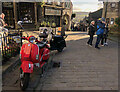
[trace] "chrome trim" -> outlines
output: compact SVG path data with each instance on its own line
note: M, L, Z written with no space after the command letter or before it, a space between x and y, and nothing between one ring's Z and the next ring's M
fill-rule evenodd
M31 68L31 64L29 64L29 70Z
M21 53L20 55L20 60L21 58Z
M38 61L39 59L39 46L36 44L38 47Z

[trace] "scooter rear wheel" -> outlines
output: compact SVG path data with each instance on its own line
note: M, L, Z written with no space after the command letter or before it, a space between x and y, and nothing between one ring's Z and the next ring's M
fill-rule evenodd
M23 89L23 91L27 89L25 88L27 88L29 84L30 74L28 73L23 73L22 69L21 72L21 74L19 74L23 76L20 78L20 87L22 91Z
M57 52L62 52L64 48L65 47L61 47L57 49L59 51Z

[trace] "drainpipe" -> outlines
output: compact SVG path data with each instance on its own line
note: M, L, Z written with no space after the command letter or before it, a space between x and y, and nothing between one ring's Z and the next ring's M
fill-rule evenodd
M2 12L2 4L1 0L0 1L0 15Z
M37 3L35 1L34 5L35 15L35 25L37 29Z
M120 17L120 0L118 3L118 17Z
M15 25L15 29L17 29L17 9L15 0L13 0L13 4L14 16Z
M107 12L108 0L107 0L105 8L105 19L107 16Z

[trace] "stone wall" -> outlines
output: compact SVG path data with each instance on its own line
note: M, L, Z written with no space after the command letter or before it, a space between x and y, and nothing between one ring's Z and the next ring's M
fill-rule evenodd
M70 3L70 7L68 8L66 8L64 4L66 3L63 3L63 5L65 9L63 10L63 14L62 15L64 20L64 16L67 16L68 22L67 29L70 30L71 29L71 25L72 21L71 18L73 11L73 5L71 1Z
M109 2L108 4L106 17L110 17L111 19L111 17L115 18L118 17L118 3L117 2L113 2L117 5L113 8L111 6L112 3Z
M119 9L120 9L120 3L117 2L104 2L104 7L103 7L103 14L102 14L102 17L103 17L110 20L109 21L111 21L111 18L115 20L116 18L118 18L119 15L120 13L119 12L120 10ZM113 4L113 6L112 5ZM114 7L113 7L114 6Z

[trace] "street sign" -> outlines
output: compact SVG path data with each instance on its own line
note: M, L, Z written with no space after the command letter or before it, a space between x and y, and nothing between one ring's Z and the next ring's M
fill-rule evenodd
M45 8L45 15L52 15L61 16L62 13L61 10L57 9L47 8Z

